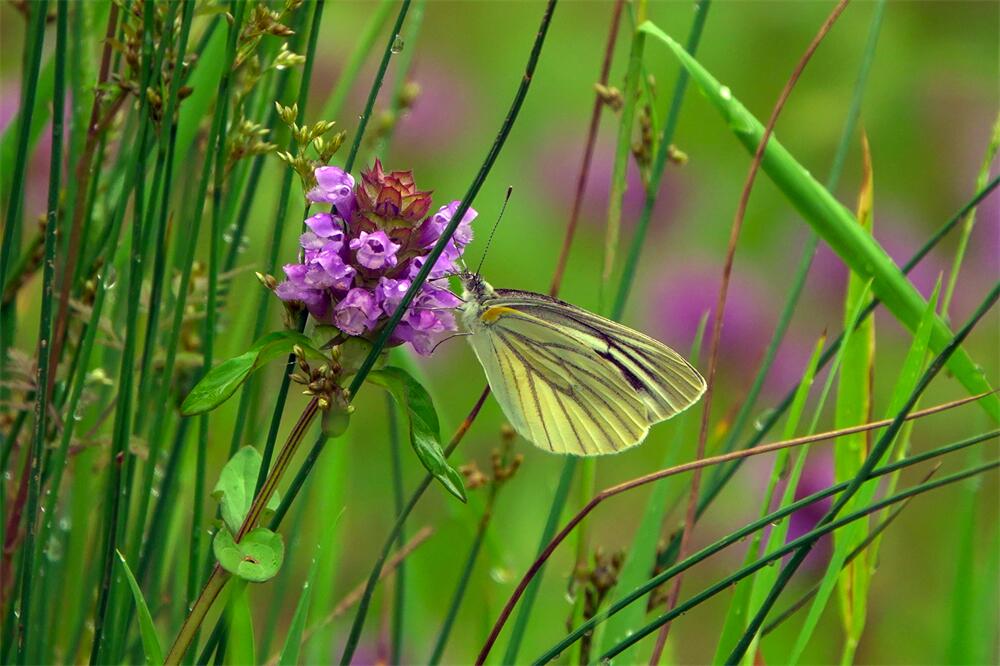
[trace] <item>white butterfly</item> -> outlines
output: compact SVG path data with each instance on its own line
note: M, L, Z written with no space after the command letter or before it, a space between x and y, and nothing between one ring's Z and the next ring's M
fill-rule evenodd
M707 388L703 377L678 353L646 335L555 298L527 291L495 289L476 274L467 272L460 275L465 292L461 315L473 348L485 372L494 395L516 431L537 446L551 452L587 456L616 453L642 442L652 425L676 415L696 402Z

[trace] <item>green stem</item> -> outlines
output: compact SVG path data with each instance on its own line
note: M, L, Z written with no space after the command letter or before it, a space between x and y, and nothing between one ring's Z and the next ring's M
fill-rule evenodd
M872 449L847 488L819 522L821 526L831 522L853 497L881 459L902 426L906 417L932 380L962 343L979 321L989 310L1000 296L1000 282L998 282L967 322L944 347L923 375L903 407ZM788 582L808 554L816 541L805 541L783 568L760 608L727 660L729 664L737 663L742 659L748 646L760 628L769 611Z
M683 614L741 580L799 548L813 543L821 537L842 527L891 505L922 493L984 473L1000 466L1000 462L994 462L975 467L931 482L923 483L884 499L832 522L820 526L787 544L780 549L766 555L715 584L668 612L660 616L611 649L601 656L601 660L610 660L654 631L664 624Z
M29 149L29 144L37 87L34 83L38 79L45 29L48 0L40 0L30 5L31 14L23 62L21 108L17 147L9 197L6 210L2 242L0 242L0 285L6 285L13 248L17 244L20 218ZM7 327L14 322L5 318L0 326L0 369L6 366L8 348L14 333L13 326ZM13 317L12 307L8 314Z
M21 588L20 621L23 633L18 650L19 663L32 663L37 655L33 632L40 628L31 615L31 597L35 583L32 577L36 567L35 539L39 521L37 517L41 487L41 463L48 425L48 391L41 388L48 386L51 359L50 348L52 329L53 294L55 275L55 260L59 223L59 208L62 161L63 122L64 118L67 17L69 7L66 0L57 3L57 24L53 102L52 147L50 165L43 268L43 283L38 344L38 363L36 383L32 447L28 454L30 469L27 503L26 532L21 563ZM42 2L35 10L44 15L48 5Z
M402 446L399 428L399 421L395 403L388 391L385 396L389 435L393 488L394 508L397 516L401 514L404 508L403 473L401 450ZM394 574L394 596L393 600L390 648L390 664L401 664L406 590L406 575L405 560L401 560ZM405 546L405 532L401 526L396 541L397 552Z
M829 497L846 489L850 482L844 481L812 494L780 508L713 543L655 576L623 597L611 606L578 627L559 642L536 659L535 663L545 663L555 658L576 641L596 628L600 624L660 586L674 576L692 567L733 544L740 543L743 539L775 522L783 519L801 509ZM1000 431L990 433L956 442L879 468L873 472L872 478L888 475L898 470L972 446L998 435ZM765 557L773 557L776 553L768 553Z
M344 170L349 173L353 167L379 91L388 66L389 61L396 48L396 41L399 37L402 26L412 0L403 0L402 4L391 33L385 47L382 58L362 114L354 138L348 157L345 163Z

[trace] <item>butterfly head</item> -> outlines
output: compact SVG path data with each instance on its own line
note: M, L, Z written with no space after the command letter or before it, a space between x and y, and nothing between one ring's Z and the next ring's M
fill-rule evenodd
M459 276L465 292L463 298L468 301L480 302L496 294L491 285L484 280L479 274L468 271L463 271Z

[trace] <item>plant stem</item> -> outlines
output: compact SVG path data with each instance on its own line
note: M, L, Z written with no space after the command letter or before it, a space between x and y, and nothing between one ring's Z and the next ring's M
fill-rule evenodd
M41 462L47 431L49 413L48 392L40 388L48 385L51 357L49 351L52 329L53 294L55 274L55 256L59 226L59 199L61 183L63 129L64 119L66 48L69 5L66 0L61 0L57 5L57 24L53 97L52 145L51 153L43 267L43 286L37 352L38 356L32 444L26 463L29 468L26 529L21 562L21 589L20 620L22 635L18 648L18 662L27 663L36 661L36 655L33 631L39 628L31 615L31 595L36 582L31 578L36 568L35 540L39 521L38 511L41 488ZM35 9L44 15L47 6L43 3Z

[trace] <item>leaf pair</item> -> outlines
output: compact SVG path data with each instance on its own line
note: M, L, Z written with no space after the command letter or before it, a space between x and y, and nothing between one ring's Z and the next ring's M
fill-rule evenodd
M261 463L261 454L252 447L243 447L227 462L213 491L213 495L219 502L224 525L217 533L213 542L213 552L223 569L244 580L255 582L263 582L275 576L280 568L284 554L284 545L281 535L261 526L251 530L237 543L233 535L238 533L249 512L254 496ZM266 516L276 510L281 501L276 491L270 499L262 516L266 521Z

